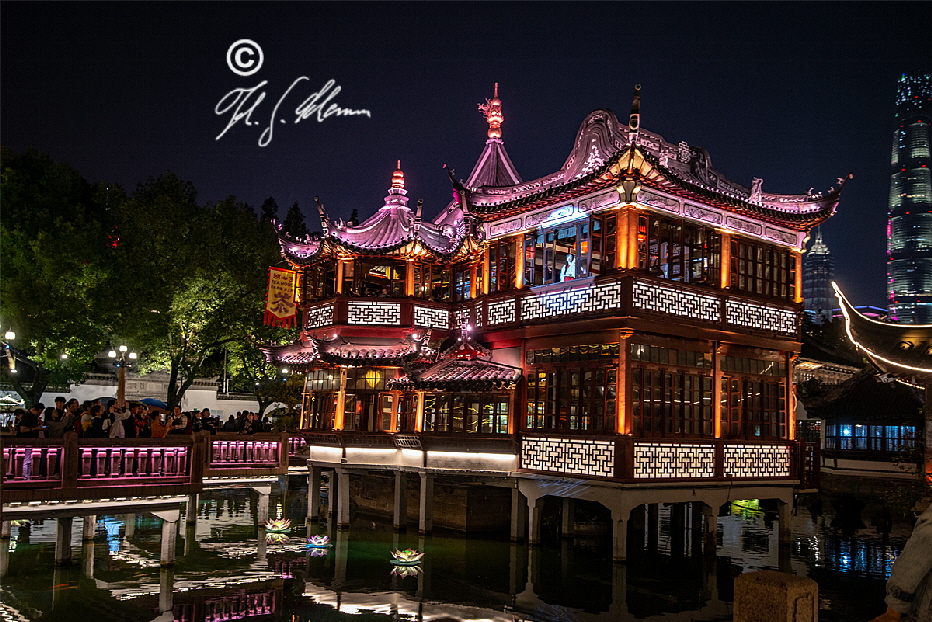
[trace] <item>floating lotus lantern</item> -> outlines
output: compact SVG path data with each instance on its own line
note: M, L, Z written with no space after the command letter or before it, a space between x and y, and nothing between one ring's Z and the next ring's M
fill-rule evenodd
M406 549L404 550L397 550L392 552L393 560L392 558L391 563L397 566L417 566L421 561L425 553L412 549Z
M269 544L287 544L291 539L284 533L271 531L266 534L266 542Z
M265 526L266 531L276 533L281 533L289 531L291 528L291 523L290 519L284 518L278 519L269 519Z
M310 548L310 546L307 550L307 557L324 557L329 553L329 549L326 547Z
M331 546L329 536L323 535L315 535L308 538L306 546L309 548L327 548Z
M397 576L402 578L409 577L416 577L420 575L422 571L420 566L407 566L395 565L392 569L390 573L391 576Z

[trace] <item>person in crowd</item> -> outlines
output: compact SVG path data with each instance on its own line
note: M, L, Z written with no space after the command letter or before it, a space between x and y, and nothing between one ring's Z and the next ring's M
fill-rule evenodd
M185 434L188 426L188 418L186 414L182 412L180 406L175 406L170 417L170 429L169 434Z
M204 428L204 416L203 411L192 411L189 424L191 429L191 433L201 432ZM207 410L208 416L209 418L209 410Z
M111 422L109 430L109 438L125 438L125 427L124 422L130 418L130 412L125 402L119 406L115 403L110 406L110 417Z
M256 415L250 412L246 414L243 426L239 433L242 435L250 435L254 434L259 431L258 428L259 423L256 419Z
M171 429L170 414L166 413L163 420L163 414L157 411L154 411L151 416L150 426L151 436L153 438L165 438Z
M101 408L98 406L92 406L88 402L80 418L81 427L81 436L91 436L90 431L94 416L94 408Z
M16 436L19 438L39 438L42 425L40 417L45 409L44 403L37 403L23 413L16 427Z
M149 407L144 405L140 405L137 412L134 413L133 422L136 429L135 434L137 438L148 438L152 435L150 426L151 420L149 412Z
M70 430L73 425L73 420L66 410L53 407L46 408L45 418L46 433L48 438L62 438L65 431ZM64 406L64 400L61 405Z
M110 420L103 408L100 404L96 404L91 407L92 418L90 427L88 431L91 438L107 438L109 434Z
M908 541L894 563L890 577L887 583L885 601L888 607L886 612L870 622L932 622L932 504L930 504L920 516Z
M66 410L66 399L62 396L57 396L55 399L55 408L58 412L59 416L58 419L64 418Z
M231 414L228 419L223 425L222 430L224 432L237 432L237 425L235 417Z

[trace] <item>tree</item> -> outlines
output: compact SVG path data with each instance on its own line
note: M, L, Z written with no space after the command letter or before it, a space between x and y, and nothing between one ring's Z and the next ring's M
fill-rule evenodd
M277 218L279 207L273 197L268 197L263 203L261 207L261 220L264 222L270 222Z
M262 325L256 328L255 332L246 338L230 344L229 348L228 369L232 386L241 391L253 394L259 405L258 415L263 415L268 407L277 400L266 388L271 383L278 382L278 367L266 361L264 354L260 349L260 344L288 342L294 339L295 330Z
M302 239L309 233L305 223L304 215L301 211L297 202L295 202L288 211L283 223L283 230L295 239Z
M261 322L267 267L281 262L273 228L257 219L252 208L230 197L215 204L198 207L194 186L169 173L143 183L120 208L121 238L120 270L128 287L120 299L121 335L128 335L144 353L143 371L164 368L170 373L167 400L170 407L179 404L190 384L203 373L210 358L230 345L247 339Z
M91 186L73 169L33 150L20 154L3 147L0 156L0 191L3 197L3 209L0 215L0 261L3 267L3 277L0 281L0 334L12 329L17 336L5 351L2 373L29 407L37 402L48 385L80 380L106 341L110 319L108 281L112 267L110 256L117 234L106 202L111 198L118 202L123 192L117 187Z

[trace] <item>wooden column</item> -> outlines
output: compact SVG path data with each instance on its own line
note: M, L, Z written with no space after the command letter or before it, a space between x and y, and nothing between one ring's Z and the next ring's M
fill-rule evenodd
M422 432L424 428L424 407L425 391L416 391L416 405L414 427L414 432Z
M523 235L518 235L514 237L515 251L515 289L521 289L524 287L525 260L524 237Z
M798 250L794 249L792 252L792 256L795 261L795 293L794 302L799 303L803 303L802 290L802 253Z
M471 300L476 298L479 290L477 280L478 273L477 266L475 263L469 266L470 276L470 291L469 295Z
M631 394L631 381L628 364L629 356L629 339L633 335L633 331L620 330L619 335L619 354L616 383L616 433L621 434L631 434L633 429L632 406L628 398Z
M414 262L410 259L406 260L405 287L405 296L415 296L414 270Z
M483 253L483 259L481 267L483 274L481 293L485 295L489 293L490 289L490 252L487 245ZM502 275L498 275L499 280Z
M338 296L343 294L344 266L344 259L338 259L336 269L336 276L335 291Z
M796 394L794 388L794 367L798 354L790 352L785 352L785 361L786 371L785 386L786 428L786 437L791 440L795 440L797 436L796 423Z
M616 268L621 269L637 269L637 230L639 213L636 207L632 205L625 205L618 213L618 218L616 228Z
M721 255L720 278L720 286L723 290L729 288L730 282L731 248L731 243L732 235L730 232L720 231L721 235Z
M715 438L721 438L723 434L722 427L722 384L721 353L720 355L721 346L720 342L713 342L712 347L712 382L713 380L712 393L713 433Z
M342 367L340 369L340 387L338 392L333 420L333 431L339 431L345 429L345 402L346 372L346 368Z

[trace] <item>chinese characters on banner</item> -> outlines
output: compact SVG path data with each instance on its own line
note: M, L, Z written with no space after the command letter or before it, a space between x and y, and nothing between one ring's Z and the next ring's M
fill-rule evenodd
M289 327L296 325L296 311L295 288L297 275L296 271L270 267L264 319L264 323L272 326Z

